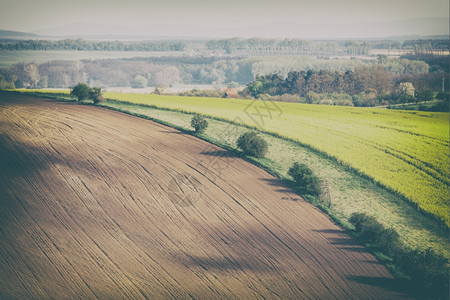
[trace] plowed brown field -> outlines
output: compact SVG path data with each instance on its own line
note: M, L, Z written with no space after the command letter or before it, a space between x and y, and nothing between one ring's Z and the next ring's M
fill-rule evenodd
M264 171L201 140L147 120L98 108L2 93L0 99L0 298L58 298L113 298L122 299L163 298L200 298L245 299L249 298L334 299L385 299L402 298L401 294L387 288L395 281L385 267L317 209L288 190L281 182Z

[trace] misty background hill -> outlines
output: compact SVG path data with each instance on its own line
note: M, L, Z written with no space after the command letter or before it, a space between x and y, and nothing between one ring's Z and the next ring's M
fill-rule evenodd
M417 18L413 19L385 22L363 22L347 24L301 23L272 23L243 27L228 27L216 28L205 26L197 26L182 24L136 27L136 28L119 25L109 25L94 23L77 23L56 27L40 29L30 33L17 33L14 37L31 38L43 37L48 38L73 38L77 37L89 39L184 39L207 38L223 38L236 37L249 38L253 37L272 38L330 39L357 39L380 38L406 36L436 36L449 35L449 18ZM15 32L7 31L1 31L0 36L5 39L5 34L11 36Z
M11 38L11 39L18 38L28 38L32 39L40 37L37 34L24 32L15 31L7 30L0 30L0 38L6 39Z

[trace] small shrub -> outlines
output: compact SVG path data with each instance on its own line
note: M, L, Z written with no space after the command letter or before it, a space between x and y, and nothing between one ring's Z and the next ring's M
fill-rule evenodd
M91 89L87 84L83 83L78 83L75 87L71 88L70 95L76 97L77 97L78 101L80 101L88 99L92 99L94 103L98 103L104 100L103 96L103 92L101 88L95 87Z
M368 214L363 213L359 213L355 212L354 214L353 212L349 219L350 223L355 227L355 231L358 233L361 232L362 228L368 219L373 217L366 215Z
M268 150L268 144L262 137L258 136L256 132L246 132L239 137L237 141L237 146L247 155L248 155L260 158L265 156Z
M314 92L310 91L311 92L308 92L306 96L306 100L308 104L318 104L320 101L320 95Z
M375 217L367 215L363 213L353 213L349 220L355 227L355 231L357 232L360 239L366 242L374 244L377 242L379 236L385 229L383 225L377 221Z
M320 100L319 104L322 105L332 105L334 104L333 100L329 99L322 99L324 100Z
M101 102L104 101L103 92L101 88L95 87L90 90L90 98L94 100L92 101L96 104Z
M343 106L346 106L353 107L354 105L352 101L348 100L339 100L341 101L337 101L336 100L335 105Z
M204 133L204 132L208 126L208 123L206 119L202 116L198 114L196 114L191 120L191 125L194 129L196 134L197 133Z
M272 97L272 101L287 102L294 103L298 103L302 101L301 97L298 95L289 94L285 93L285 94L274 96Z
M288 171L288 175L290 175L293 179L299 188L304 192L310 195L317 196L320 194L320 182L317 176L315 176L310 168L304 164L302 164L295 162L292 167Z
M378 248L383 249L385 249L388 254L392 255L394 250L395 252L399 245L399 237L400 237L396 230L392 228L384 228L378 235L377 239L376 237L376 242L378 246Z
M375 219L376 218L370 217L364 225L363 223L362 229L359 234L362 240L373 244L377 242L379 235L383 232L384 228L384 226Z
M90 88L87 84L83 83L80 83L75 86L76 87L71 88L70 95L77 97L78 101L84 100L89 98L90 96L91 89Z
M221 98L223 97L223 93L220 91L212 89L199 90L194 88L193 90L178 93L179 96L198 97L206 97L217 98Z
M358 235L361 240L365 242L373 244L377 248L384 249L389 253L387 254L392 254L392 250L398 246L399 239L399 235L394 229L390 228L385 228L382 224L377 221L375 217L368 215L364 213L353 213L349 219L349 221L353 224Z

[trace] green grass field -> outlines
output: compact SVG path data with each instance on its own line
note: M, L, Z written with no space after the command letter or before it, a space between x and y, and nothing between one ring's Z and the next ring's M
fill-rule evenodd
M194 112L243 124L296 141L322 152L382 185L407 199L419 209L431 214L449 225L449 115L444 113L435 113L408 111L397 111L374 109L311 105L287 103L273 103L261 101L185 97L107 93L107 98L138 104L143 104L189 112Z

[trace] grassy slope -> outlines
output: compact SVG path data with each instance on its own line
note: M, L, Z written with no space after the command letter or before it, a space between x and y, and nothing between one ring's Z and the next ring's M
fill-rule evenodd
M372 181L347 170L339 164L305 147L299 147L298 143L278 138L268 134L262 134L270 144L268 158L256 161L284 177L293 161L301 161L306 163L322 178L328 181L332 199L332 211L330 212L345 222L352 212L366 212L377 217L385 225L394 227L401 235L401 239L404 244L413 248L422 248L430 247L445 255L450 256L447 233L433 221L418 212L400 198L373 183ZM192 115L174 111L157 109L124 103L106 102L104 106L110 107L160 120L184 129L191 129L190 122ZM205 134L208 138L213 140L217 143L231 148L235 148L235 142L240 134L248 129L244 127L232 125L226 122L214 119L209 119L209 126Z
M449 204L449 158L448 154L449 140L449 115L444 113L411 112L326 106L305 105L288 103L266 104L260 101L251 105L251 101L223 99L193 98L165 96L119 94L109 93L105 96L118 100L204 114L242 123L298 141L326 153L341 162L372 178L377 182L405 197L421 209L434 215L449 225L448 208Z

